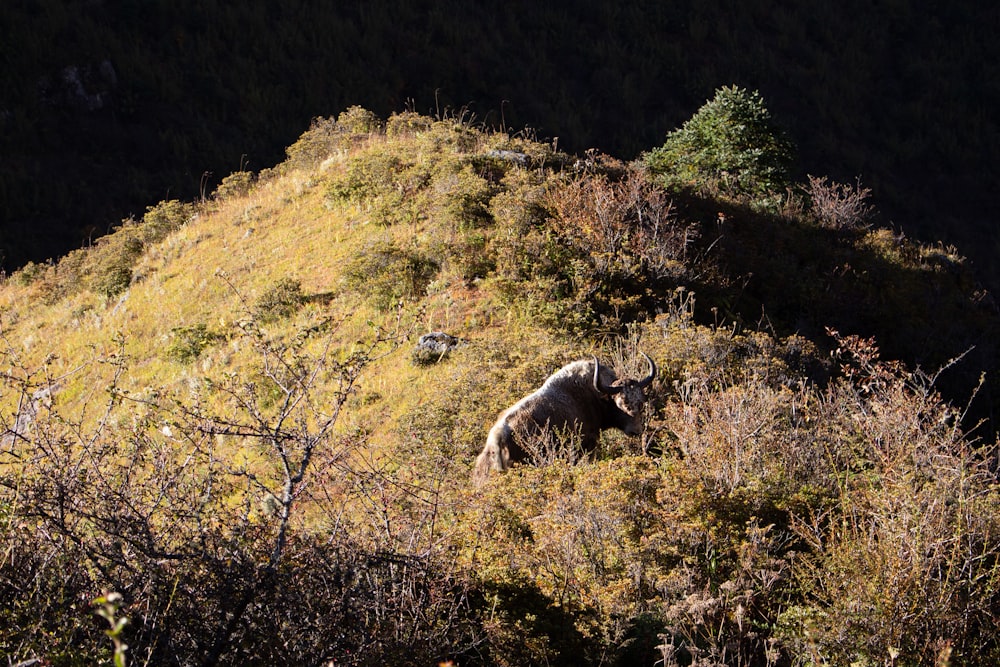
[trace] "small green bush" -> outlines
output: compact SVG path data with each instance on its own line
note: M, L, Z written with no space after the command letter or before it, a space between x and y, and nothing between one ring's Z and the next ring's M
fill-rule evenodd
M418 195L426 186L430 179L429 170L431 165L424 163L415 163L405 156L386 150L361 152L349 160L344 173L330 183L328 193L333 201L348 202L365 205L373 223L388 226L405 222L412 222L419 214L420 201Z
M88 254L85 266L86 283L94 291L109 298L119 295L127 289L131 283L134 265L142 253L144 246L138 227L134 222L128 221L113 234L101 238Z
M423 297L427 287L439 270L438 264L417 250L405 250L388 243L380 243L358 255L346 269L346 282L349 287L370 299L379 310L387 310L401 300Z
M94 247L85 251L83 256L77 258L81 264L79 273L83 275L84 283L96 292L107 297L113 297L125 291L131 283L135 264L147 246L161 241L171 233L181 228L190 219L194 212L193 205L175 200L167 200L149 208L141 221L125 220L113 233L99 239Z
M214 193L215 198L221 200L245 196L249 193L255 181L255 177L253 173L248 171L237 171L224 178L217 188Z
M166 356L171 359L180 363L188 363L197 359L205 349L213 345L223 337L219 334L209 330L206 324L200 323L195 325L175 327L171 329L171 341L166 351Z
M308 130L302 134L296 142L285 150L288 158L286 164L295 168L309 168L318 164L342 147L343 137L335 119L318 117L313 120Z
M338 115L337 122L337 127L341 132L352 135L366 135L371 133L380 131L383 125L381 120L372 112L357 105L353 105Z
M195 205L177 200L167 200L147 208L140 225L143 244L153 244L162 240L171 233L181 228L191 219L195 212Z
M492 193L489 183L483 178L474 172L471 165L467 164L456 171L439 173L432 184L436 200L438 212L448 217L458 229L470 229L486 225L490 220L488 208Z
M672 186L718 189L725 193L758 197L784 191L793 154L792 146L775 125L759 93L734 86L720 88L713 99L707 103L679 129L669 134L664 145L647 154L646 163L653 172L662 175L666 183Z
M388 120L386 126L386 135L389 137L396 137L409 136L430 130L433 125L433 120L429 117L410 111L393 114Z
M91 248L81 248L69 252L55 264L37 265L37 271L31 284L34 290L37 299L47 304L54 304L63 298L80 290L85 284L84 276Z
M350 148L362 138L380 130L381 122L373 113L359 106L352 106L343 112L335 119L331 117L324 118L320 117L314 119L306 132L302 134L296 142L285 151L288 157L286 165L295 168L312 168L338 151Z
M431 259L447 270L454 272L466 283L489 276L497 268L492 254L488 251L489 239L487 234L478 230L472 230L448 239L432 239L429 244L429 251Z
M29 262L13 273L11 277L14 283L21 286L27 286L37 281L45 274L46 270L45 265L29 261Z
M295 313L305 301L300 281L286 277L278 280L260 294L254 305L254 315L262 322L274 321L288 317Z

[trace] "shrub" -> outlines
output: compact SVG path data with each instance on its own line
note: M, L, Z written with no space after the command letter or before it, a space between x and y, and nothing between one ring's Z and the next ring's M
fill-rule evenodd
M434 122L430 117L410 111L393 114L389 117L386 126L386 134L389 138L410 136L430 130Z
M327 344L314 353L270 342L249 326L242 342L259 354L267 373L282 372L284 399L267 406L258 401L256 384L234 376L197 384L196 395L163 389L134 399L117 381L130 374L120 349L97 365L112 377L102 419L89 420L54 405L43 408L22 441L0 448L0 590L0 647L12 663L33 659L67 665L109 663L107 637L85 604L101 590L122 591L114 613L131 620L116 637L131 646L128 656L158 664L323 664L332 659L347 665L427 665L453 659L482 645L482 627L472 603L481 599L431 532L443 506L431 486L403 485L351 453L363 444L360 438L333 429L363 369L404 340L407 332L381 328L372 340L356 342L346 357ZM35 387L36 375L4 354L7 370L0 385L28 399ZM337 521L332 535L308 528L310 522ZM386 500L391 517L365 508ZM224 445L228 435L244 439L235 450ZM330 380L333 392L320 386Z
M223 337L219 334L209 330L206 324L200 323L192 326L175 327L171 329L171 341L166 351L167 357L181 363L188 363L198 358L204 350L212 345Z
M342 147L344 139L335 119L318 117L313 119L308 130L301 135L293 144L286 149L287 159L286 164L294 168L311 168L317 165Z
M595 279L617 280L645 276L658 280L676 281L683 278L687 270L690 246L699 236L695 225L683 223L673 214L671 201L661 187L653 183L639 170L628 170L621 180L613 181L602 175L594 176L587 175L563 187L550 190L545 202L553 214L552 224L570 244L589 254Z
M41 269L32 285L39 300L48 304L52 304L69 295L77 292L85 286L85 273L92 248L79 248L68 253L55 264L38 267Z
M492 255L489 251L489 234L479 230L471 230L448 237L437 236L430 240L428 250L430 257L444 269L458 275L467 284L486 277L495 270L496 264Z
M471 165L466 164L456 171L449 170L438 174L431 185L435 199L437 212L448 218L457 229L464 230L482 226L490 221L488 207L492 192L488 182L473 171Z
M244 196L249 193L255 181L255 177L253 173L248 171L237 171L225 177L214 192L214 198L222 200Z
M380 131L383 125L381 120L372 112L358 105L354 105L339 114L336 122L339 130L344 133L350 135L366 135Z
M803 599L782 615L778 635L796 652L833 664L946 664L949 656L961 664L995 664L1000 654L995 622L1000 593L1000 492L990 460L996 454L989 448L976 447L955 424L960 413L942 401L925 375L909 372L901 364L882 361L874 341L834 333L844 358L845 378L833 384L812 410L834 503L800 515L792 526L809 551L794 562L792 572Z
M542 226L549 215L543 204L547 190L558 185L559 177L541 172L531 172L523 170L514 170L504 174L499 192L490 199L488 212L502 231L512 234L520 234L530 229Z
M353 202L360 202L384 193L393 190L399 176L409 165L391 151L371 151L352 157L348 162L345 172L331 183L329 193L335 199Z
M669 185L717 188L726 193L758 197L784 191L794 149L773 123L760 94L733 86L719 89L713 99L707 103L679 129L669 134L664 145L646 154L646 163L654 173L660 174Z
M631 619L644 608L643 595L653 592L644 588L651 551L643 547L644 534L648 534L651 512L655 512L657 477L648 458L624 458L593 465L571 465L558 459L543 467L519 466L485 487L473 510L483 513L477 528L483 575L496 582L537 588L547 601L573 615L576 628L591 641L577 644L576 650L585 649L590 656L576 656L580 664L600 664L597 655L612 656L625 637Z
M302 291L300 280L285 277L278 280L262 292L255 302L253 310L256 317L263 322L273 321L288 317L295 313L303 305L305 298Z
M148 208L141 221L142 239L145 244L152 244L161 241L171 233L181 228L191 219L195 212L195 205L177 200L166 200Z
M362 252L350 263L345 272L347 285L371 300L377 309L386 310L402 300L419 298L423 296L427 287L438 272L439 266L419 251L401 249L389 243L380 243Z
M420 214L420 195L430 180L431 162L414 162L411 157L383 146L376 150L360 152L349 159L343 172L333 179L328 190L330 198L336 201L355 203L365 207L372 222L386 226L416 220Z
M11 280L16 284L22 286L27 286L39 280L45 273L48 268L44 265L29 261L23 266L11 275Z
M88 252L85 267L87 285L96 292L110 298L118 295L125 291L131 283L134 265L143 252L144 245L138 226L132 221L127 221L112 234L100 238L95 246Z
M586 174L568 182L554 180L527 192L534 200L518 203L505 193L495 197L491 207L499 225L493 241L498 276L505 282L501 292L518 300L528 307L554 309L552 321L569 330L582 326L591 331L597 328L615 330L650 311L659 291L685 281L690 273L690 245L697 237L696 227L682 222L672 214L671 202L661 186L650 181L641 171L628 169L619 181L602 174Z
M313 120L308 130L293 144L285 151L288 157L286 164L294 168L312 168L339 150L349 149L362 139L381 129L381 123L375 114L359 106L352 106L343 112L335 119L318 117Z
M175 200L168 200L148 208L142 220L137 222L133 219L125 220L113 233L98 239L97 243L82 256L81 271L85 283L93 290L107 297L113 297L125 291L131 283L135 264L147 246L159 242L188 222L195 211L193 205Z
M868 203L871 193L870 188L863 188L859 181L854 185L832 182L826 177L817 177L809 175L805 190L810 202L810 212L821 226L832 229L862 229L869 225L874 212L873 207Z

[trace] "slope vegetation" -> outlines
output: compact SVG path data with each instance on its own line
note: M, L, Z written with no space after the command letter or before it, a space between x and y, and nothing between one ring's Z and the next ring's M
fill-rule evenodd
M970 429L977 400L989 406L991 384L976 381L990 367L995 315L955 254L843 219L859 192L820 182L765 203L709 184L666 186L650 169L595 153L574 157L524 136L483 131L459 120L398 113L384 122L357 106L332 119L317 119L274 169L229 175L212 197L194 204L164 201L93 245L49 265L28 265L0 288L4 361L0 460L0 648L13 659L75 665L118 657L145 664L633 665L993 664L1000 656L1000 495L988 427ZM584 457L571 439L476 490L469 483L472 462L495 415L569 360L595 354L622 373L642 373L641 350L659 362L642 439L607 433L594 454ZM434 330L453 335L459 345L437 356L417 353L416 336ZM940 374L973 343L975 350Z

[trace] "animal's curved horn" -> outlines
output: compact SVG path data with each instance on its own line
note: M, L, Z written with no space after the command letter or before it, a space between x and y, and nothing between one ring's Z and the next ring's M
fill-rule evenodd
M655 363L649 356L642 352L639 353L647 360L649 367L648 375L643 380L639 381L638 385L640 388L644 388L652 383L656 376L657 372L657 368Z
M600 364L596 356L594 358L594 364L595 368L594 372L593 385L597 392L611 395L621 391L623 387L607 386L602 385L600 378Z

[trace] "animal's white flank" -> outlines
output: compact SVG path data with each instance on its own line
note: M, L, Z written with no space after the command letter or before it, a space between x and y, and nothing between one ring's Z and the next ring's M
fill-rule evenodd
M638 435L643 429L643 415L646 399L644 390L656 377L656 364L643 353L649 367L648 375L641 379L618 379L613 371L596 359L571 362L551 375L539 389L525 397L503 412L488 434L485 446L476 461L473 477L477 485L484 483L492 471L506 471L511 464L526 459L526 453L518 442L525 438L538 438L547 430L558 432L570 431L579 434L582 447L588 451L596 447L601 430L617 428L629 435Z

